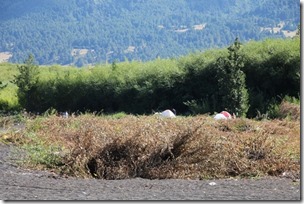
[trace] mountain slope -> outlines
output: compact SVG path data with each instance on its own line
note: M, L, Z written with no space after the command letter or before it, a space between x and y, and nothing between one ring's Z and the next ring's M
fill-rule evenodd
M67 1L55 0L44 1L36 0L2 0L0 7L0 53L9 53L13 56L8 61L15 62L22 62L29 53L33 53L39 64L75 64L79 66L90 63L99 63L127 60L149 60L159 57L163 58L175 57L199 50L227 46L238 36L243 42L251 39L258 40L268 37L275 38L285 38L284 31L295 31L300 21L300 3L295 0L259 0L255 1L249 0L188 0L155 0L151 1L139 0L71 0Z

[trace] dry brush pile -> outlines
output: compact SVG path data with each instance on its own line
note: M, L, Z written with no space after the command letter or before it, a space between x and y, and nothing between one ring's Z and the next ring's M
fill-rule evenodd
M271 175L276 176L280 175L284 172L293 172L299 175L300 169L300 120L264 120L260 121L245 119L239 119L224 121L215 121L212 117L204 115L189 117L179 117L170 119L153 116L137 116L129 115L119 118L115 118L86 114L75 117L64 118L55 116L42 117L29 121L25 130L18 133L12 133L13 140L19 144L34 144L38 137L40 147L54 147L49 154L61 159L52 168L61 173L79 177L92 177L102 179L122 179L138 177L153 179L185 178L192 179L222 178L234 176L240 176L245 177ZM40 167L46 167L40 162Z

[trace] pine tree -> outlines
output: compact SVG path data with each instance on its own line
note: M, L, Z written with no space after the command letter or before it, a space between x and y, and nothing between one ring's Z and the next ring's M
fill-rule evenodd
M39 69L38 71L38 66L34 64L34 57L31 53L28 58L23 62L25 63L19 66L17 66L19 73L19 74L14 76L14 80L12 82L17 85L18 89L17 94L20 105L28 111L31 109L31 99L33 96L36 86L37 88Z
M246 116L249 107L248 102L248 92L246 88L245 79L245 75L242 69L244 66L242 55L240 54L241 44L237 37L233 44L228 47L228 57L220 57L217 61L216 66L217 64L217 72L216 77L218 81L218 96L219 108L226 110L232 113L234 113L238 116Z

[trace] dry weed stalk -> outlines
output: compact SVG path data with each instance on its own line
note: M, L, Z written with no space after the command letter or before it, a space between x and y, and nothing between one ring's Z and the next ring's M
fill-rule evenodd
M300 120L301 114L300 105L295 104L287 101L284 101L280 104L279 109L279 113L281 118L290 118L292 120Z
M246 119L238 119L227 121L215 121L210 117L204 115L192 117L178 117L174 119L167 119L150 116L126 116L119 119L109 118L91 115L81 115L77 117L67 119L50 116L30 125L30 128L35 129L35 134L42 139L49 145L53 143L60 144L64 153L62 159L64 166L59 168L64 173L81 177L93 177L103 179L121 179L139 177L152 179L181 178L201 179L206 178L220 178L234 176L247 176L278 175L285 171L299 172L300 166L300 124L296 121L277 120L269 121L257 121Z

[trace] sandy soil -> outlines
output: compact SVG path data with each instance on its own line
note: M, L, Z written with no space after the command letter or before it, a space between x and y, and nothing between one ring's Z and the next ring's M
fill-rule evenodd
M14 146L0 143L0 199L5 201L12 200L109 200L206 200L252 200L256 201L261 200L301 200L300 181L284 177L270 177L255 179L234 179L212 180L178 180L174 179L166 180L149 180L140 178L124 180L105 180L89 179L67 178L56 175L51 172L27 170L18 168L15 161L18 156L16 156Z

